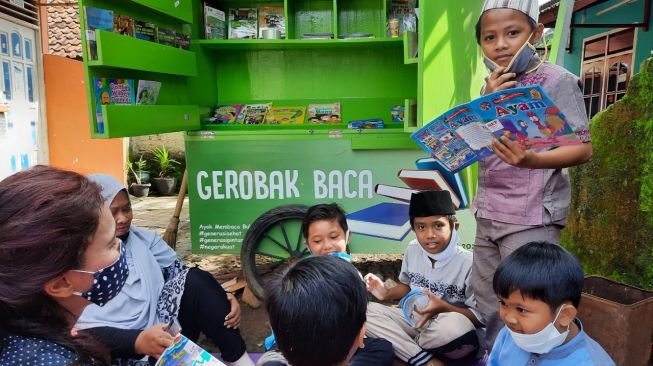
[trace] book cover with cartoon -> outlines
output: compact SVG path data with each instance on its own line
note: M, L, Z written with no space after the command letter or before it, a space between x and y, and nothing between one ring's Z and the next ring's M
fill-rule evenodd
M134 20L132 17L115 13L114 14L114 26L113 31L119 34L129 36L134 36Z
M268 113L273 103L263 103L261 104L248 104L244 105L239 114L236 123L241 124L263 124Z
M452 172L458 171L483 158L493 154L491 147L493 139L504 136L518 143L526 149L543 149L566 145L581 144L580 140L559 109L538 84L533 86L510 89L493 93L456 107L446 112L415 132L411 136L422 148Z
M231 124L236 123L236 121L242 106L241 104L223 104L215 107L212 116L208 118L207 122L213 124Z
M293 107L272 107L266 117L265 124L302 124L304 121L306 108L302 106L295 106Z
M100 133L104 133L103 115L101 108L102 105L109 105L111 101L111 93L107 78L93 77L94 102L95 106L96 122L96 132Z
M341 124L341 107L340 103L333 103L331 104L309 104L307 114L307 122L311 124Z
M134 80L130 79L107 79L110 91L110 104L135 104L135 97Z
M136 104L147 105L152 105L156 104L161 85L161 82L148 80L139 80L138 85L136 96Z

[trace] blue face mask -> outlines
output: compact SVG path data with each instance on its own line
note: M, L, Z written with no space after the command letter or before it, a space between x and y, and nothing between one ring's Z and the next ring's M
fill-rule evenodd
M504 73L514 73L518 75L524 73L530 73L539 67L543 61L528 71L528 67L537 50L528 40L518 51L505 69ZM484 63L490 72L501 66L483 54ZM545 44L545 52L548 50ZM546 59L546 53L545 54L544 59Z
M73 271L92 274L94 278L92 287L87 291L83 293L77 292L73 294L80 296L101 307L116 296L121 290L124 285L129 274L129 270L127 265L124 247L121 242L120 254L119 258L112 264L98 271L94 272L79 270L73 270Z

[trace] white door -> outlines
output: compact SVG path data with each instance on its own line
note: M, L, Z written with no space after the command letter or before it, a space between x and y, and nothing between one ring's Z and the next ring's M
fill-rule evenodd
M0 156L0 179L36 164L38 151L39 97L38 74L35 51L36 32L32 29L16 24L4 19L0 18L0 92Z

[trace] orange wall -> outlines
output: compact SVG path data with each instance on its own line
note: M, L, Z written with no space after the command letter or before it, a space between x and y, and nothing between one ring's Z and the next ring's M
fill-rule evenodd
M48 137L50 165L86 174L100 172L112 175L121 181L125 179L124 165L125 160L122 139L90 139L88 105L84 79L84 70L82 62L59 56L45 54L44 59L44 70Z

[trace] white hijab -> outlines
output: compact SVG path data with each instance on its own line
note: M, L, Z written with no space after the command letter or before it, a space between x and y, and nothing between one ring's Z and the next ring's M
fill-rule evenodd
M117 296L102 307L92 304L87 306L77 323L78 329L85 329L97 327L113 327L127 329L144 329L161 321L157 316L157 302L164 284L162 269L172 265L177 258L176 254L160 237L157 233L139 228L132 225L127 239L123 244L126 250L126 255L130 273L122 290ZM118 193L122 191L127 192L126 187L114 178L104 174L94 174L87 177L101 187L101 193L106 204L110 205Z

